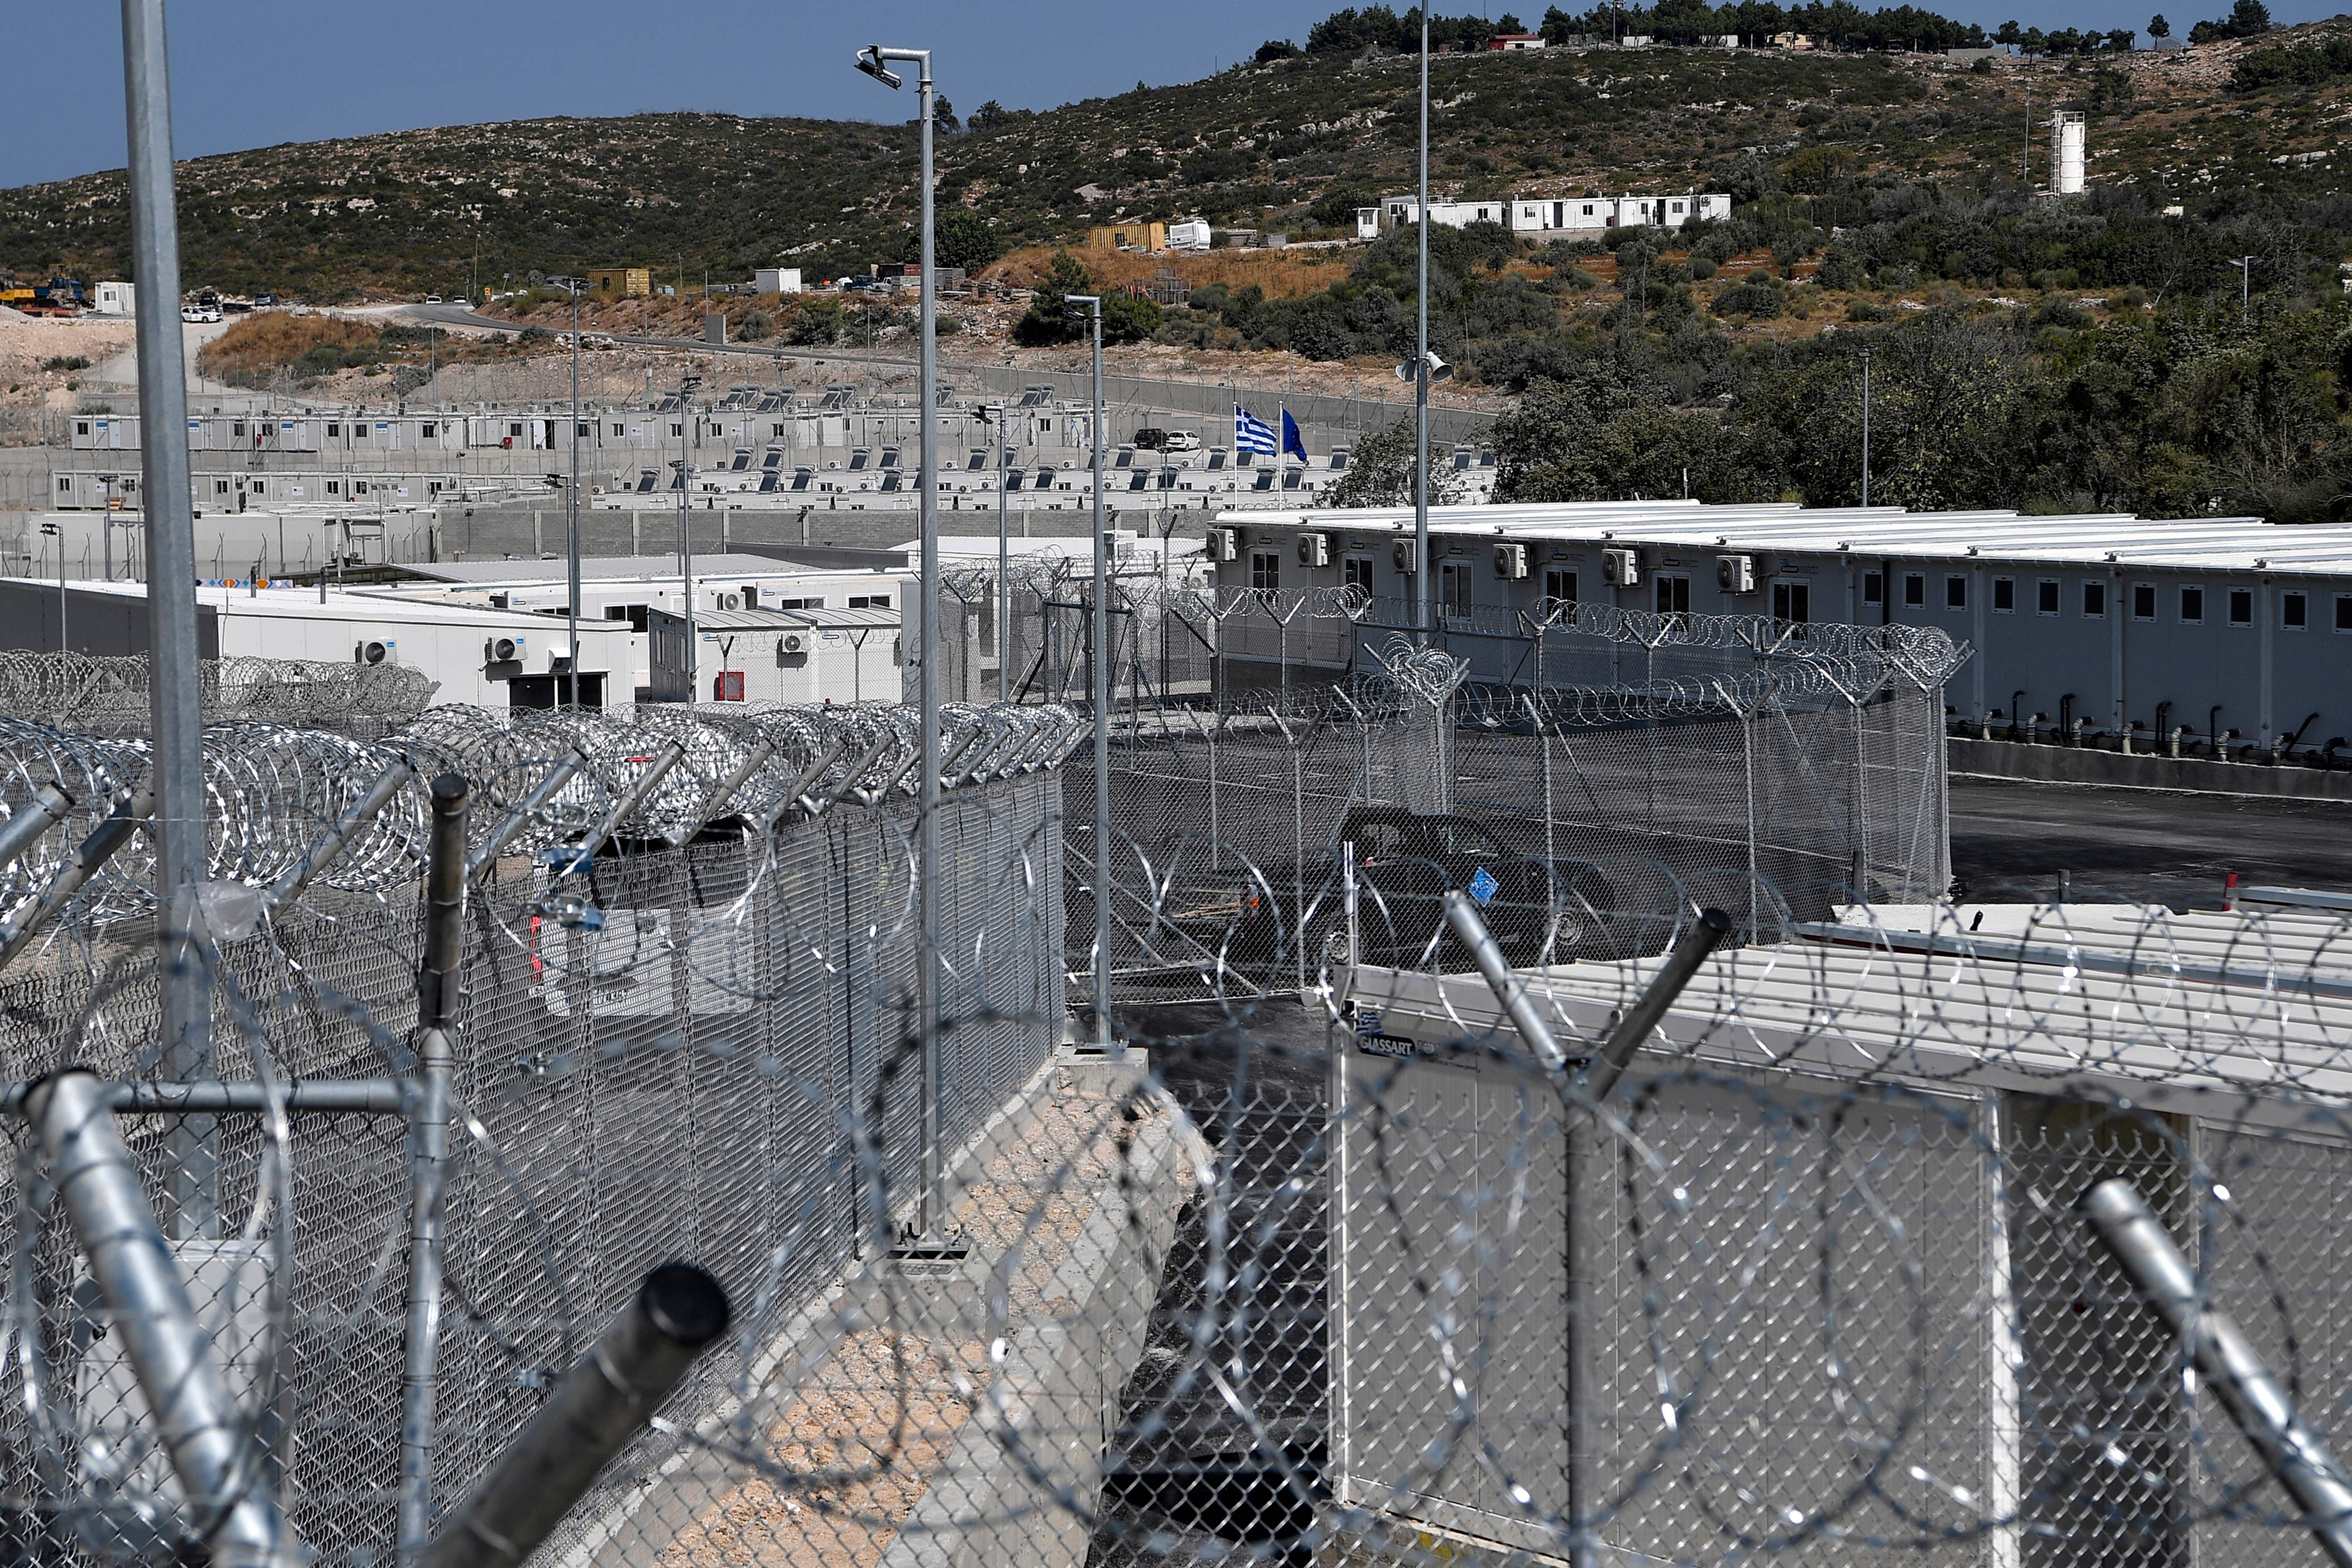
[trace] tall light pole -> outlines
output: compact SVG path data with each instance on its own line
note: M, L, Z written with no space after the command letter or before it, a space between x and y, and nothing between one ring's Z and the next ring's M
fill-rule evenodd
M2250 291L2251 264L2255 258L2251 255L2238 258L2232 258L2229 263L2242 271L2242 326L2250 319Z
M686 645L685 658L688 688L687 701L696 701L698 658L693 594L692 553L690 539L690 488L693 470L688 447L693 393L698 389L700 377L691 373L682 373L680 385L680 458L677 462L680 500L677 542Z
M1416 216L1417 241L1415 417L1416 421L1414 623L1420 641L1426 642L1434 621L1429 542L1429 431L1430 349L1428 326L1430 84L1429 5L1423 4L1421 13L1419 186Z
M122 0L132 277L162 308L140 314L136 341L147 546L152 756L156 848L154 884L160 1013L157 1059L162 1075L183 1081L213 1076L211 984L187 933L173 925L179 887L206 879L208 855L189 450L184 437L187 408L184 340L172 307L182 293L163 0ZM170 1194L176 1236L187 1238L218 1236L216 1125L209 1117L190 1117L173 1137Z
M938 678L940 587L938 530L936 279L933 180L934 81L929 51L869 46L857 56L856 68L896 90L904 81L887 63L910 64L917 68L919 139L919 395L921 399L920 550L920 622L918 656L919 721L918 1040L921 1054L919 1089L923 1173L916 1231L901 1247L908 1253L960 1255L967 1247L950 1230L945 1194L944 1054L940 1033L941 948L940 909L944 868L940 849L940 773Z
M1010 623L1009 544L1006 484L1009 450L1006 441L1009 416L1006 405L991 403L982 407L982 418L992 433L996 450L995 458L998 523L998 563L996 604L997 651L1000 669L999 703L1011 702L1010 670L1011 644Z
M1864 508L1869 505L1871 466L1871 416L1872 412L1871 351L1865 348L1860 351L1862 372L1862 462L1861 503Z
M1108 552L1105 534L1103 452L1105 416L1103 398L1101 296L1069 295L1065 298L1065 309L1082 307L1090 323L1092 355L1092 474L1094 551L1094 597L1090 626L1089 658L1092 687L1095 793L1094 850L1094 902L1095 910L1094 980L1097 1047L1114 1058L1123 1057L1123 1047L1114 1039L1110 1011L1110 821L1108 787Z
M571 469L568 489L567 554L569 599L568 613L569 659L568 664L569 707L579 707L578 669L581 658L579 625L582 588L581 543L579 510L581 405L580 384L580 294L586 281L579 277L562 277L550 280L570 291L572 312L571 384L572 398Z

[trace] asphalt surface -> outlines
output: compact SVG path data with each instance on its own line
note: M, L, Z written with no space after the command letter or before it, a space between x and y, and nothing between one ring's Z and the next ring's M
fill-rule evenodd
M2220 908L2226 874L2235 870L2243 883L2352 891L2352 803L2314 802L1957 778L1950 784L1952 868L1972 900L2047 900L2056 895L2061 871L2068 873L2073 900L2160 902L2179 910Z

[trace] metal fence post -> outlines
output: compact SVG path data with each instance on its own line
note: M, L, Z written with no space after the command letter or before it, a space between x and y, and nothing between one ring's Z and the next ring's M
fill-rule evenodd
M457 1512L449 1528L423 1557L423 1568L511 1568L527 1559L592 1483L601 1468L645 1424L676 1388L705 1349L726 1333L732 1314L726 1291L713 1277L693 1265L671 1262L647 1275L630 1308L615 1317Z
M444 1202L454 1049L449 1034L460 982L467 863L465 844L468 786L462 775L445 772L431 782L432 840L428 875L425 954L418 983L420 1023L416 1086L412 1103L410 1253L396 1549L403 1562L413 1563L429 1542L439 1307L442 1293Z
M243 1427L172 1253L108 1106L109 1086L77 1068L36 1083L25 1104L78 1239L186 1499L192 1529L221 1568L290 1568L301 1559L286 1521L264 1485L259 1449Z
M2129 1181L2113 1177L2093 1185L2079 1200L2079 1209L2147 1305L2160 1317L2263 1462L2304 1514L2304 1522L2328 1558L2342 1568L2352 1568L2352 1480L2231 1317L2211 1305L2208 1289Z
M368 791L339 817L301 858L268 887L265 899L273 910L299 899L310 881L345 851L355 837L413 776L415 768L405 758L394 760L373 782Z
M13 863L18 857L68 812L74 804L70 796L54 781L41 784L27 800L19 805L0 832L0 868Z
M1603 1144L1598 1116L1574 1117L1569 1061L1548 1022L1511 968L1470 898L1455 889L1444 895L1444 915L1522 1040L1562 1096L1566 1221L1563 1239L1567 1296L1570 1562L1577 1568L1595 1568L1600 1544L1589 1523L1599 1510L1596 1479L1597 1340L1591 1266L1596 1225L1591 1205ZM1730 929L1729 919L1711 908L1689 930L1581 1073L1584 1092L1594 1110L1610 1095L1633 1055Z
M112 811L81 841L44 888L9 921L0 922L0 967L11 962L46 924L70 902L75 894L152 815L154 807L154 776L152 772L144 782L118 800Z

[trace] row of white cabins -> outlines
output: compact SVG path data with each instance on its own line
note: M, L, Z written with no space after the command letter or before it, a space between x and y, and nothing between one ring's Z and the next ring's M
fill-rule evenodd
M1475 222L1492 222L1533 237L1598 233L1614 227L1660 226L1679 227L1695 217L1711 220L1728 218L1732 198L1723 194L1685 193L1666 195L1564 196L1530 195L1491 200L1433 200L1429 205L1431 222L1458 228ZM1370 240L1385 230L1417 221L1420 202L1412 195L1384 196L1378 205L1357 208L1357 237Z

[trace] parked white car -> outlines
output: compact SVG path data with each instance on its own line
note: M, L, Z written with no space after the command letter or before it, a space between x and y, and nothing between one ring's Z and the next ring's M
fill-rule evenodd
M223 314L218 306L193 305L184 305L180 313L184 323L214 323L223 321Z

